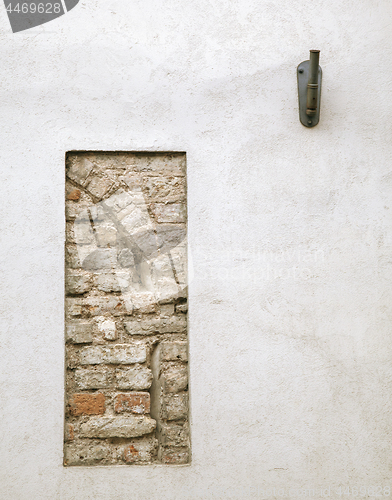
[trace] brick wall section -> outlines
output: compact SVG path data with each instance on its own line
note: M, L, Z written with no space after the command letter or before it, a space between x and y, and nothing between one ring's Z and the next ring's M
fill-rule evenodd
M66 248L65 299L66 382L65 465L96 465L161 463L170 464L189 463L190 452L188 416L186 201L185 155L181 153L167 154L121 153L83 153L68 153L66 165Z

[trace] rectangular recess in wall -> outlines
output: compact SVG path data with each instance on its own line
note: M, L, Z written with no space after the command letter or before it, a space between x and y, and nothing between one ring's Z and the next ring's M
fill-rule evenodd
M96 152L68 152L66 158L65 328L66 372L64 465L161 464L187 464L190 458L188 411L187 300L186 153Z

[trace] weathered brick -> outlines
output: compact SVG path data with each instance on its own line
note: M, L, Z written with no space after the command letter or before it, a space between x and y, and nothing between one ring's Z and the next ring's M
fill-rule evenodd
M180 303L182 304L177 304L175 310L176 308L176 312L182 313L186 313L188 310L188 304L186 303Z
M187 342L165 342L161 344L161 361L177 361L179 360L183 361L187 361L188 357L187 356Z
M150 259L156 256L158 251L158 247L157 238L155 233L154 228L149 226L146 230L140 230L133 234L133 238L135 243L139 249L142 253L145 259Z
M162 407L162 414L164 419L171 420L176 420L180 419L187 418L188 412L188 396L186 392L181 394L176 394L170 395L165 397Z
M97 323L98 331L103 334L103 338L106 340L116 340L118 336L117 337L116 324L114 320L108 319L104 317L98 317L97 319L96 317Z
M94 166L87 158L73 158L69 163L67 171L67 175L70 179L83 186L85 186L87 182L88 177Z
M119 389L138 390L145 390L150 388L152 383L153 377L151 370L143 366L136 366L130 369L122 370L116 370L116 384Z
M105 396L99 393L97 394L85 394L74 394L71 399L69 403L69 408L70 414L75 416L86 415L97 415L104 414L105 410Z
M155 312L157 308L156 303L155 295L151 292L138 292L140 293L133 292L129 292L124 296L133 306L134 311L140 314L146 314Z
M161 176L152 176L144 177L143 183L147 196L151 199L169 201L180 201L184 200L186 195L185 188L185 179L182 177L168 177L160 175Z
M118 260L121 266L124 267L133 267L135 264L134 256L132 251L128 248L124 248L119 252L118 256Z
M175 311L174 308L175 307L173 303L169 304L164 304L160 305L159 311L161 317L166 317L173 316Z
M171 260L168 254L159 255L159 256L151 262L151 273L155 283L159 281L163 279L170 280L174 280L173 268Z
M107 313L116 316L127 314L132 314L133 310L133 306L121 297L113 296L106 297L88 297L82 301L83 309L86 315L93 316L101 316L107 314Z
M89 216L88 209L89 204L85 202L78 202L68 201L65 205L66 216L66 220L71 222L76 219L83 220L89 220Z
M145 205L140 205L130 204L127 208L118 213L118 218L121 222L123 229L131 235L135 235L135 232L140 231L140 235L144 232L153 231L153 225Z
M177 246L182 242L186 241L187 234L185 225L163 224L158 224L156 228L157 240L161 253L166 253L170 251Z
M79 321L81 322L67 324L66 329L66 335L67 341L75 344L88 343L92 342L93 338L92 333L92 326L90 323Z
M152 211L156 218L159 223L182 223L186 222L186 209L184 204L180 203L173 203L169 204L161 203L153 203L151 206Z
M134 171L138 172L149 173L155 175L158 173L180 176L185 175L185 156L181 153L166 154L162 156L148 153L135 153L127 158L128 163Z
M109 222L94 224L96 242L99 247L107 247L114 246L117 241L117 230L113 223Z
M64 465L92 465L102 463L110 463L114 451L109 444L99 444L87 442L77 443L66 444L65 449Z
M177 465L189 463L189 448L163 448L160 452L160 459L162 463L167 464L177 464Z
M65 281L66 285L66 291L70 294L83 294L91 290L92 285L91 280L91 275L83 271L73 271L67 270Z
M108 207L115 212L120 220L129 212L126 212L127 207L131 206L130 210L133 210L133 207L138 204L145 205L145 201L143 193L140 186L134 186L132 190L125 191L120 189L110 196L104 203L106 207ZM123 180L124 177L120 176L120 180Z
M81 191L79 189L73 188L75 189L70 190L67 195L66 198L67 200L78 201L79 201L81 195Z
M101 371L94 369L77 369L75 372L75 382L80 389L83 390L100 389L109 387L110 383L110 376L109 372L105 371Z
M129 412L140 414L145 414L150 412L150 394L145 392L132 392L134 393L118 394L116 395L114 401L114 408L116 413Z
M173 274L173 278L161 278L154 281L155 288L157 301L160 304L172 303L171 302L176 299L180 296L180 287L176 282Z
M177 333L186 331L186 316L174 316L167 318L136 318L125 322L124 325L127 332L131 335L150 335L156 333Z
M142 344L115 344L117 345L105 346L92 346L83 348L80 353L80 362L82 365L95 364L127 364L142 363L146 361L146 347Z
M66 366L70 369L72 370L76 368L79 364L79 358L77 353L73 348L71 349L67 348L69 347L67 344L66 349L67 357L67 361Z
M130 463L147 462L151 462L155 454L158 447L158 442L154 437L153 439L136 441L133 443L126 446L123 451L123 458L125 462Z
M188 377L187 366L182 364L177 364L168 367L161 375L162 384L165 392L175 393L186 389L188 385Z
M145 435L150 433L156 428L156 421L147 416L128 416L126 417L92 417L87 422L82 424L80 428L80 436L90 438L130 438Z
M70 442L74 440L74 425L69 423L66 423L65 425L64 434L64 438L65 442Z
M97 203L89 207L89 213L93 221L94 225L99 222L107 219L107 210L106 212L102 204L103 203Z
M81 262L77 247L76 245L66 245L65 252L65 259L67 268L80 268L81 266Z
M181 425L174 423L168 423L161 425L160 430L160 440L162 445L164 446L185 447L189 446L189 426L187 422Z
M102 291L107 292L121 292L125 291L129 287L130 279L130 273L126 271L118 271L108 272L103 272L94 274L94 283L97 288Z
M81 315L82 313L82 308L83 304L82 299L78 298L66 298L65 301L65 311L67 316L72 317L76 317Z
M68 243L74 243L78 245L84 245L92 242L94 238L92 229L89 221L82 219L77 219L73 222L66 222L66 238Z
M87 187L87 191L95 197L100 199L109 191L113 184L113 180L108 178L96 176L92 178Z
M114 269L117 265L117 253L115 248L98 248L89 254L83 261L82 265L83 269L89 270L110 269Z

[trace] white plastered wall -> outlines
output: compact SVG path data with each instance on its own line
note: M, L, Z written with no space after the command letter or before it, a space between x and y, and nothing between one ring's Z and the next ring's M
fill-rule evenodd
M5 500L232 499L265 498L262 489L329 488L342 486L388 486L392 473L391 443L392 347L392 96L392 5L389 0L306 0L273 2L265 0L161 0L82 0L69 14L38 28L12 35L4 8L0 6L1 247L0 498ZM194 272L189 294L192 443L192 465L63 468L63 321L64 155L67 150L181 151L187 152L189 233ZM308 57L309 49L320 49L323 82L320 125L306 130L298 121L296 66Z

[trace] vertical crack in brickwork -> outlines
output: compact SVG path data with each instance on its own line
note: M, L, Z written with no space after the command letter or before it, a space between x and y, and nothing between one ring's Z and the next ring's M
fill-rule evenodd
M190 448L188 418L187 321L186 177L185 153L94 153L68 153L66 164L66 379L65 465L95 465L163 463L168 464L184 464L190 461Z

